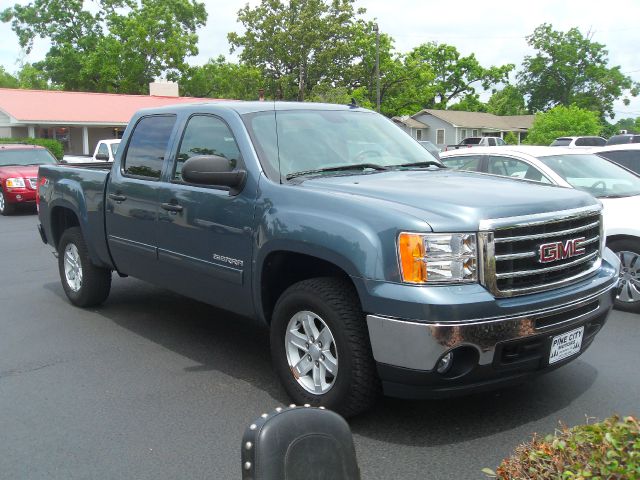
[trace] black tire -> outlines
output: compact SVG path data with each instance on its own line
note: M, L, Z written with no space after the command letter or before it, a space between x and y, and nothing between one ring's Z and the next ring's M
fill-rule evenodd
M73 227L64 231L60 240L58 247L58 263L61 282L66 295L73 304L80 307L90 307L98 305L104 302L107 298L109 294L111 285L111 270L95 266L91 261L89 256L87 247L79 227ZM74 245L77 250L82 275L82 279L79 288L75 290L70 284L65 273L65 253L69 245Z
M335 411L346 417L352 416L370 409L378 398L381 390L372 353L365 317L353 285L345 279L325 277L301 281L288 288L279 298L274 309L271 326L271 353L274 367L286 390L295 403L326 407ZM332 333L338 361L338 368L331 387L326 393L315 394L308 391L298 382L291 369L287 357L286 337L288 324L297 313L304 311L312 312L320 317Z
M608 243L607 245L622 261L621 252L630 252L638 257L628 265L621 265L621 275L619 288L617 297L614 305L616 309L634 313L640 313L640 300L630 302L620 300L623 289L626 289L626 294L628 298L630 293L634 293L640 290L640 283L637 282L640 278L640 240L622 239ZM629 284L630 279L635 279L634 286Z
M0 198L0 215L9 216L7 215L12 215L15 211L15 205L11 203L8 203L1 187L0 188L0 196L3 198Z

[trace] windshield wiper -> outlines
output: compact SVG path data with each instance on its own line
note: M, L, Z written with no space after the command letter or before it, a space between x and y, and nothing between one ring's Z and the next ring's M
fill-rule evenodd
M417 162L403 164L393 165L393 167L398 167L396 168L405 167L423 167L436 166L440 168L447 168L446 166L439 162L432 160L429 161Z
M329 172L334 172L354 170L359 170L372 169L377 171L381 171L388 170L388 167L376 164L370 163L362 163L358 164L354 164L331 167L295 172L286 175L286 179L289 180L296 177L320 173Z

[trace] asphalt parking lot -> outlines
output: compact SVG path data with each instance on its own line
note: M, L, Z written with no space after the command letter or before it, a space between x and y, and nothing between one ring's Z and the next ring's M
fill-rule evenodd
M37 217L30 213L0 219L0 479L74 479L78 478L127 479L240 479L239 445L244 427L263 412L289 402L270 367L267 331L253 323L136 280L115 277L111 296L102 308L83 310L70 306L59 283L56 263L49 247L42 244L36 231ZM533 432L550 433L561 421L571 425L584 422L586 417L604 417L613 413L638 414L640 403L640 316L615 311L593 345L582 357L563 368L518 387L492 393L440 401L381 400L373 412L350 421L363 479L482 479L481 467L495 467L518 443L527 440Z

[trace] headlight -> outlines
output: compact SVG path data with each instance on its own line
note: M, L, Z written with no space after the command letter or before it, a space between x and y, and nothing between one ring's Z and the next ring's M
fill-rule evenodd
M23 178L7 178L5 183L7 188L25 188L25 183Z
M404 282L417 284L434 283L464 283L477 281L477 243L475 233L423 234L401 232L398 239L398 252L402 278Z

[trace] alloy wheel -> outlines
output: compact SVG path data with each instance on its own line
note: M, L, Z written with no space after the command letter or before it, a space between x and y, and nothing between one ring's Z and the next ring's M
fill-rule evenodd
M617 254L621 262L620 277L620 281L617 299L619 302L631 303L640 301L640 254L630 251L617 251Z
M78 292L82 286L82 266L78 250L75 244L71 243L66 246L64 253L64 272L66 281L70 289L74 292Z

